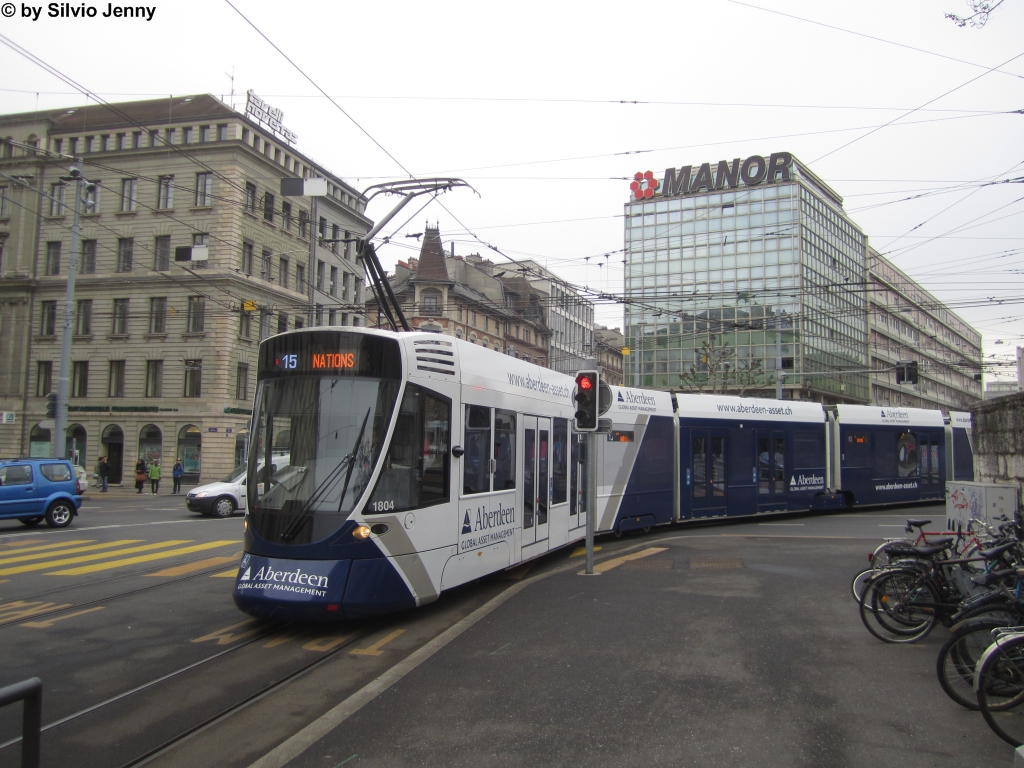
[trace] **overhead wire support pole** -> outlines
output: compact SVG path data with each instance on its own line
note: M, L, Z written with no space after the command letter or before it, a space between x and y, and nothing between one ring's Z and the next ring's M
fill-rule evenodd
M75 299L75 286L78 256L80 245L80 218L83 187L83 162L81 158L77 158L69 176L61 178L75 181L73 220L71 231L71 243L63 318L63 326L54 433L54 441L53 456L64 458L68 412L68 403L70 388L71 345L76 314Z

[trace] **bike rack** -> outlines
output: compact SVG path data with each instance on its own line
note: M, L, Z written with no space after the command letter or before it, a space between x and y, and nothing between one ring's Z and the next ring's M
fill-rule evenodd
M22 732L21 768L39 768L40 761L42 690L42 682L37 676L17 683L0 688L0 708L19 701L24 701Z

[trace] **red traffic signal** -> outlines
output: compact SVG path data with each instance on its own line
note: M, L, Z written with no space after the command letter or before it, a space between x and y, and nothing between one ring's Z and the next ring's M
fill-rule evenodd
M597 371L582 371L577 373L576 380L576 392L573 397L576 404L575 421L575 427L577 431L596 431L598 427L598 396L599 376Z

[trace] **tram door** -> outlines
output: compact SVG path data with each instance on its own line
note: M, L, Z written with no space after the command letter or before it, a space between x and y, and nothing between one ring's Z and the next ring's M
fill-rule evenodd
M777 431L757 430L755 446L756 450L757 502L759 511L767 511L783 508L787 506L785 461L786 449L785 433Z
M918 455L920 483L922 492L934 492L941 489L939 455L941 450L940 439L936 436L918 435Z
M523 481L524 493L523 546L546 540L548 536L548 520L550 496L549 463L549 450L551 431L550 419L531 416L524 416L524 442Z
M691 483L692 507L694 517L714 516L726 514L727 504L726 461L726 431L720 430L693 429L691 433L691 465L689 469Z

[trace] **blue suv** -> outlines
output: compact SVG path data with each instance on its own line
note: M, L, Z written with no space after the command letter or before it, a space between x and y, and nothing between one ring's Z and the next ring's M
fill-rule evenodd
M82 490L71 462L67 460L29 458L25 459L0 460L0 519L18 519L27 526L34 526L45 519L48 525L55 528L62 528L68 526L82 504Z

